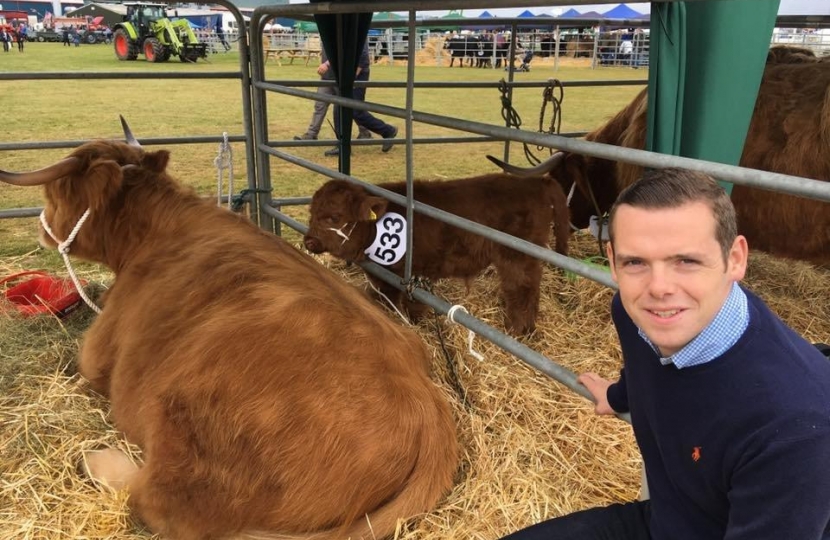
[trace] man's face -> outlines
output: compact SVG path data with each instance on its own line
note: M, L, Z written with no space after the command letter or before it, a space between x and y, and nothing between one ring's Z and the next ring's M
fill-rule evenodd
M743 278L747 260L747 245L744 237L738 236L733 243L725 263L721 249L715 235L715 219L709 207L700 201L666 209L644 209L622 204L617 210L613 222L614 244L607 247L613 278L617 283L624 308L635 323L659 349L663 356L672 356L697 336L716 316L729 293L733 282Z

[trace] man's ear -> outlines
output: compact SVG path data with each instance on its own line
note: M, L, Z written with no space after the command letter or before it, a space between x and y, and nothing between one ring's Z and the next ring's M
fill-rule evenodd
M372 196L368 196L363 199L360 206L358 219L361 221L375 221L387 212L388 201L382 197Z
M610 241L606 243L605 247L606 249L606 255L609 262L609 266L611 274L612 279L617 282L616 268L615 263L612 243Z

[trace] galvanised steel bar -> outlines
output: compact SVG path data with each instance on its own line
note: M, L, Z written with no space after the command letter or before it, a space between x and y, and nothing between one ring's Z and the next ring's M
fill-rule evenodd
M415 201L413 205L414 211L465 230L485 237L498 243L541 260L613 288L617 288L608 273L548 249L439 209ZM372 184L366 183L352 176L346 175L295 155L277 150L261 144L258 150L331 178L342 179L361 186L374 195L381 196L402 206L407 205L407 198Z
M406 233L408 246L413 246L414 224L414 190L413 186L414 178L414 144L412 139L413 129L413 121L410 113L405 118L406 143L405 148L406 186L406 217L408 225ZM415 52L414 41L410 41L407 53L406 110L411 112L414 107ZM412 275L412 249L407 249L405 253L405 259L404 278L406 282L410 282ZM415 15L415 10L409 12L408 24L409 36L416 36ZM392 49L391 43L389 49L391 59Z
M146 72L28 72L26 73L0 73L0 80L12 80L16 81L25 80L92 80L115 79L222 79L243 79L243 74L239 72L154 72L150 73Z
M478 122L424 112L412 111L414 121L505 139L518 141L615 161L620 161L653 168L680 167L705 173L725 181L830 202L830 183L806 178L681 157L587 141L560 136L506 128ZM356 101L332 95L330 102L401 118L407 116L405 109L368 102ZM308 93L268 83L259 83L264 88L274 89L290 95L300 95Z
M28 208L18 208L12 209L0 210L0 219L9 218L26 218L35 217L39 216L43 209L42 207L30 207Z
M499 89L501 81L414 81L414 88L441 88L462 90L479 88L486 89ZM635 86L643 86L648 83L647 79L629 79L617 81L609 80L561 81L563 86L567 88L576 87ZM283 86L296 88L326 86L334 86L332 82L324 81L298 80L265 80L264 83L271 83ZM406 82L396 81L355 81L355 87L376 88L406 88ZM545 88L548 84L547 80L537 81L504 81L508 86L514 88Z
M257 81L264 81L264 45L262 41L265 19L257 16L255 10L248 27L250 32L251 48L250 66L252 79L251 95L253 102L253 108L256 113L253 117L254 123L253 127L254 139L257 145L269 140L267 122L267 102L265 90L258 86ZM279 235L279 222L273 220L264 212L263 208L269 205L272 193L271 176L271 166L269 158L256 153L256 166L257 198L251 206L252 218L261 228Z
M490 137L486 136L456 137L444 136L446 137L431 137L413 138L413 143L420 144L472 143L493 142L502 142L503 138ZM336 143L336 139L320 139L316 140L292 141L283 140L266 142L269 146L277 148L290 147L330 147ZM353 146L371 146L381 145L386 141L378 139L362 139L353 141ZM580 132L571 132L561 133L560 136L573 137L582 137L589 132L582 131Z
M293 18L304 15L317 14L354 13L382 11L407 11L446 10L470 8L472 3L468 0L391 0L383 1L365 0L353 2L343 2L333 1L308 4L275 5L263 6L256 8L251 18L252 24L256 16L266 15ZM476 0L475 5L476 9L550 7L561 5L616 4L619 0ZM727 0L685 0L688 1L729 1ZM684 0L662 0L670 3L684 1ZM455 25L457 21L453 20L451 24Z
M518 41L516 24L514 23L511 28L509 51L509 58L505 58L508 65L508 80L506 81L508 94L507 99L512 105L513 93L513 86L510 85L514 82L515 68L514 66L516 45ZM503 160L509 162L511 140L504 141ZM504 105L502 105L502 114L505 121L505 127L510 128L511 124L509 113L505 115Z
M33 150L50 149L75 148L91 140L73 140L71 141L29 142L13 143L0 143L0 151L9 150ZM167 145L200 144L217 142L220 143L224 141L224 136L197 136L195 137L137 138L140 143L147 146L160 145ZM228 142L247 142L248 139L246 135L228 135Z
M38 217L43 210L43 207L29 207L27 208L20 208L0 210L0 219L7 218L21 218ZM307 204L310 202L310 198L297 198L297 202L293 204ZM222 205L228 203L228 196L224 194L221 198ZM209 196L207 197L202 197L206 200L214 200L214 196ZM248 196L242 197L247 203Z

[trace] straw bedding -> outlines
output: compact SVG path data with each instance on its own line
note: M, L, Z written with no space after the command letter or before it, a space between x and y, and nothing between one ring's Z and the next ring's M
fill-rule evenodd
M434 379L452 402L463 452L455 487L434 512L402 523L396 538L409 540L492 539L552 516L597 505L634 499L638 495L640 458L629 426L618 419L595 417L591 403L478 337L472 346L486 358L480 362L467 353L467 330L440 317L430 317L415 328L433 352ZM91 311L83 307L62 321L49 317L26 319L0 310L0 539L150 538L126 515L126 494L108 495L76 473L82 451L102 445L115 445L140 455L136 448L129 448L108 421L106 400L91 393L74 368L79 340L92 318ZM612 291L583 278L568 278L561 270L550 268L545 271L538 331L523 342L576 373L589 370L614 379L620 365L620 354L608 311ZM830 341L830 271L754 254L746 284L762 296L783 319L811 341ZM435 285L434 291L498 328L503 327L496 276L488 271L467 291L462 283L446 280ZM320 260L358 286L365 284L361 270L334 261ZM590 237L575 237L575 256L595 255L597 247ZM27 268L27 258L0 261L0 274L5 275ZM100 285L111 279L108 273L89 271L84 277Z

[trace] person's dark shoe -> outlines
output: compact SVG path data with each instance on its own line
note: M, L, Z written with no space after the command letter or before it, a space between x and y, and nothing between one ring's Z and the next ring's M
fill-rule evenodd
M388 141L383 143L381 150L384 153L386 153L392 149L394 142ZM395 139L398 133L398 128L394 127L392 132L388 136L384 136L384 139Z
M326 157L330 157L339 156L340 152L340 151L339 147L335 147L333 148L325 151L324 154Z
M371 132L366 131L368 132L360 132L356 138L357 139L371 139L373 138Z
M306 140L317 140L317 136L313 136L308 133L304 133L303 135L293 137L293 140L299 141Z

